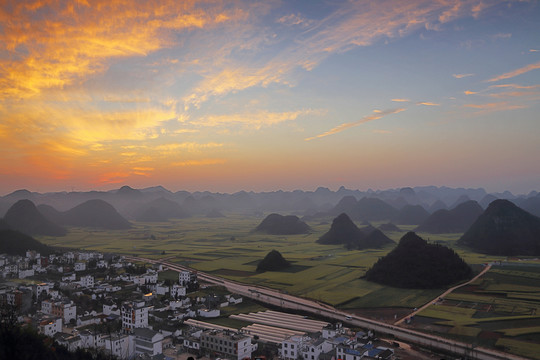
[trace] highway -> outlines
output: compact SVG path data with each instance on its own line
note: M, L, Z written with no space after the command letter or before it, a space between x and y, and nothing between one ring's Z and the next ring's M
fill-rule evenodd
M431 334L425 333L362 317L339 310L325 304L283 293L277 290L244 284L211 275L180 265L164 260L155 260L137 257L125 256L126 259L134 261L142 261L166 266L173 270L180 271L186 270L196 271L199 279L211 283L226 287L229 291L261 302L287 309L307 312L369 330L409 343L417 344L423 347L460 356L466 359L491 360L527 360L526 358L482 347L474 347L470 344L448 339Z

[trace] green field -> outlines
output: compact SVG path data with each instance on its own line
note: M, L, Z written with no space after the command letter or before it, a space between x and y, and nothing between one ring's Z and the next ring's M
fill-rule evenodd
M438 332L483 346L489 346L531 358L540 359L540 265L537 260L528 262L517 262L513 265L495 266L486 274L475 282L452 293L443 301L429 307L418 314L411 325L419 329Z
M392 249L395 245L389 245L382 249L361 251L355 250L348 251L341 246L319 245L315 241L330 228L331 218L307 223L313 228L313 234L284 236L260 234L251 231L262 221L261 217L231 214L223 218L193 218L173 220L165 223L136 223L133 229L125 231L103 231L74 228L64 237L44 237L40 239L49 245L126 254L152 258L165 258L196 269L242 282L282 289L292 294L310 298L348 309L382 307L417 307L431 300L439 294L441 290L409 290L390 288L368 282L360 278L374 262ZM294 265L285 272L256 273L256 265L272 248L277 250ZM455 244L460 234L424 235L424 238L456 248ZM457 248L458 252L470 263L477 264L500 259L476 254ZM405 231L386 234L397 242ZM411 230L413 226L405 226L403 230Z

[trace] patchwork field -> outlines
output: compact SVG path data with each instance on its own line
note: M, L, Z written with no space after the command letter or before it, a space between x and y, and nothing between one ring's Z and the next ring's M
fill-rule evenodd
M129 254L152 258L166 258L199 270L244 282L281 289L293 294L310 298L348 309L383 307L398 307L409 308L418 307L438 295L440 290L407 290L384 287L364 280L360 278L373 263L393 248L392 244L377 250L349 251L341 246L319 245L315 241L329 229L332 219L309 222L314 232L308 235L269 235L251 232L261 222L262 217L229 214L223 218L192 218L175 220L165 223L136 223L133 229L125 231L103 231L74 228L64 237L44 237L39 239L50 245L91 250ZM277 250L294 265L286 271L257 273L256 268L259 261L272 249ZM423 237L453 247L460 234L449 234L440 236L426 235ZM457 249L460 254L470 263L477 264L498 259L491 258ZM406 231L413 229L404 225L404 231L386 234L397 242Z
M417 315L411 324L415 328L443 334L468 342L474 345L489 346L535 359L540 359L540 261L527 261L495 266L485 275L473 283L454 292L443 300L429 307Z

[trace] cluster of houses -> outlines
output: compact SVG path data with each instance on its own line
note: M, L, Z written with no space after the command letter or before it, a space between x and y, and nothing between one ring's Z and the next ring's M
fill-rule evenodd
M106 257L96 252L67 252L62 254L44 256L29 250L25 257L0 255L0 274L4 279L0 285L0 305L10 306L18 313L20 322L32 325L45 335L52 337L60 344L72 351L79 349L96 349L121 359L165 359L164 349L180 344L178 349L196 354L238 360L253 358L261 340L250 334L227 329L222 330L183 324L188 319L199 319L219 317L223 307L236 305L242 303L242 298L231 294L223 295L189 296L188 289L198 289L197 272L179 271L177 280L159 281L159 272L164 270L161 266L133 270L136 266L122 257ZM390 349L374 347L371 343L361 340L360 334L349 335L342 327L329 328L321 333L299 336L290 336L280 344L274 344L276 355L285 360L331 360L390 359L394 352ZM32 276L33 283L13 280ZM44 281L35 281L36 277Z

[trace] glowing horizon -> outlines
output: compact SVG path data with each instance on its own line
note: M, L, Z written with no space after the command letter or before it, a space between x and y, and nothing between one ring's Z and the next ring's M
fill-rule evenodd
M221 192L330 188L379 189L426 185L485 188L489 191L509 190L520 194L540 189L540 169L536 165L540 152L540 100L540 3L516 1L447 0L314 2L308 1L180 1L68 1L35 0L2 2L0 15L0 195L22 188L41 192L67 190L113 189L125 184L137 188L161 185L171 190L207 190Z

